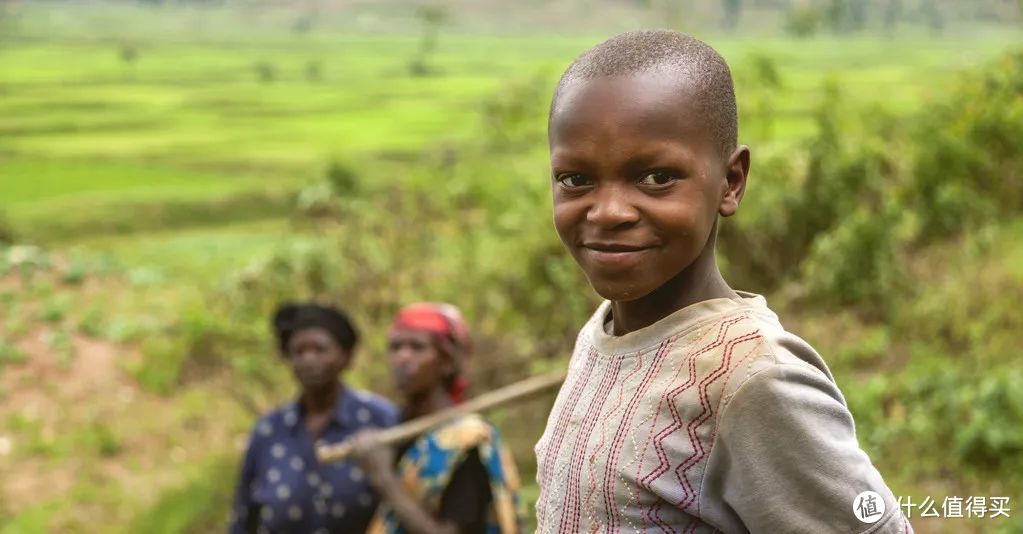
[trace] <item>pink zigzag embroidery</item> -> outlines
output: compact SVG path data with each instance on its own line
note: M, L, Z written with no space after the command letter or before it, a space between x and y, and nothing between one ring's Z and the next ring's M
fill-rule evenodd
M697 428L713 415L709 400L708 389L710 385L724 375L731 361L732 352L737 345L760 337L759 330L731 340L727 343L720 366L702 380L698 387L701 410L700 414L688 424L687 433L691 443L695 444L693 453L674 470L677 479L682 486L685 496L675 506L682 507L688 506L697 495L687 474L689 470L700 462L705 455L705 450L703 444L696 434Z
M624 445L624 439L630 430L629 425L646 391L654 381L663 361L663 355L669 351L672 345L670 341L666 340L660 346L653 356L650 366L643 379L638 389L629 403L624 418L620 423L612 444L609 458L605 466L604 498L608 521L605 530L609 532L618 527L618 510L614 503L614 474L620 454ZM638 367L642 365L642 353L640 353Z
M599 417L603 404L613 388L614 381L617 377L621 367L621 359L617 359L616 365L608 365L607 370L597 392L594 396L594 403L587 407L589 412L583 422L583 426L576 438L572 451L572 463L569 472L568 489L565 498L569 507L563 513L560 531L565 532L577 532L579 527L579 518L581 510L580 494L580 482L582 465L585 461L585 453L586 445ZM596 403L599 396L600 402Z
M542 519L546 511L547 496L551 482L552 472L562 445L570 418L595 366L595 358L593 358L594 349L588 348L585 365L581 376L577 376L565 405L561 406L561 410L552 437L552 441L547 448L543 464L543 475L540 482L540 495L538 499L538 514Z
M618 399L613 410L609 411L602 419L601 428L601 439L590 455L588 469L590 476L591 484L586 500L587 506L591 511L591 518L594 514L593 498L597 490L596 473L593 468L597 455L603 448L606 441L606 434L607 424L624 405L624 390L629 381L642 369L643 363L641 351L637 356L637 365L618 385ZM604 497L605 511L605 517L609 518L609 513L612 509L607 506L607 480L610 474L606 467L610 463L605 463ZM621 421L615 436L615 441L626 424ZM591 531L596 531L597 526L595 522L591 527ZM612 453L616 442L612 441Z
M652 482L667 472L670 466L663 443L666 438L675 432L683 428L684 424L673 401L679 395L693 386L696 382L696 359L701 355L707 353L723 344L727 337L727 333L730 328L744 319L742 316L721 322L716 339L689 357L689 375L686 381L663 396L662 400L666 401L673 420L672 424L665 428L655 436L654 447L660 464L641 481L643 485L649 489ZM665 530L674 531L660 518L659 509L663 501L658 501L647 510L646 516L651 522Z
M686 362L693 358L697 351L696 347L705 340L710 333L714 330L714 325L708 325L700 336L692 343L693 347L682 359L683 360L676 371L672 376L672 381L676 378ZM639 460L636 471L636 479L641 485L640 474L642 472L643 460L652 438L652 434L648 433L642 449L638 454ZM659 401L656 409L653 413L653 419L650 425L651 432L656 427L661 408L664 402L664 396L662 396ZM641 513L642 528L642 532L645 533L647 529L647 517ZM670 338L671 345L667 350L666 354L670 353L670 349L678 339L683 336L680 335Z

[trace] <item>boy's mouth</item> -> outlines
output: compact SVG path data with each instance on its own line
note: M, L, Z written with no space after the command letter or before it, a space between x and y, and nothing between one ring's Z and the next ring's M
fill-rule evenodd
M636 252L650 248L651 247L645 246L617 243L593 242L584 242L583 247L597 252L610 253L621 253Z
M633 265L639 261L645 252L649 251L653 247L619 243L589 242L585 242L582 246L586 256L596 263L606 267L619 268Z

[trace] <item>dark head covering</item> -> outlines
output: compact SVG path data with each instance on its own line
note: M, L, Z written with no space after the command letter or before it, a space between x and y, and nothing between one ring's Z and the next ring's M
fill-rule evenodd
M284 303L277 308L272 317L272 326L280 352L285 353L290 339L296 332L309 328L321 328L330 333L340 346L349 351L355 348L359 340L358 332L348 316L338 308L309 302L307 303Z

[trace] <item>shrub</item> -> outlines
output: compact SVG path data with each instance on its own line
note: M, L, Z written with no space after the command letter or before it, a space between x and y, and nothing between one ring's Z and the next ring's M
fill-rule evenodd
M787 10L785 21L785 28L786 32L798 38L809 38L816 34L821 24L821 16L817 9L811 6L797 6Z
M0 247L12 244L15 242L16 238L15 232L12 224L4 211L0 208Z
M273 64L267 61L263 60L256 62L253 66L258 81L264 84L273 83L277 77L277 71Z
M322 63L316 60L310 60L306 62L304 69L304 74L307 81L312 82L319 82L323 80L322 71Z
M948 97L919 117L912 144L915 148L913 181L906 197L918 219L921 237L925 241L960 231L1023 210L1023 149L1019 142L1023 133L1023 52L1006 55L995 62L965 76Z

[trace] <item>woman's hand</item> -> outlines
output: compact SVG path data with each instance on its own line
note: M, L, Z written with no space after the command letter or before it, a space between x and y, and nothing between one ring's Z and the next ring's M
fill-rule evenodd
M367 429L359 432L352 438L353 443L352 456L366 474L370 483L390 506L402 524L413 534L459 534L459 529L455 523L448 521L441 521L436 518L402 486L396 474L395 455L391 446L381 443L378 436L378 431L374 429Z
M395 480L395 461L394 452L391 446L381 443L378 437L378 431L374 429L366 429L357 433L353 439L352 456L366 474L370 483L379 491L387 484Z

